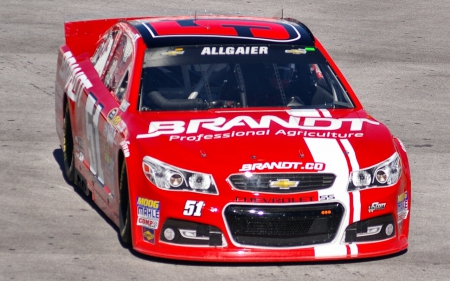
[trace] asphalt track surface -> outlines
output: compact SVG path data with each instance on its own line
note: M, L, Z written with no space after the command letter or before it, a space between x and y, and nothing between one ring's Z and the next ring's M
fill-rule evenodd
M109 1L0 0L0 280L222 280L448 280L450 275L450 225L449 221L450 193L448 188L450 167L449 136L450 67L449 63L450 29L449 19L450 1L389 0L369 1L353 0L287 1L225 0L219 1L211 0L161 1ZM391 131L403 141L409 154L413 183L410 240L408 251L384 258L345 262L269 264L225 264L191 263L149 258L124 248L119 242L116 227L91 203L66 182L61 171L62 155L55 132L54 111L54 82L58 47L64 43L63 22L67 20L119 16L200 13L219 13L228 12L249 15L274 16L282 7L286 16L297 18L306 23L329 51L370 113L390 127Z

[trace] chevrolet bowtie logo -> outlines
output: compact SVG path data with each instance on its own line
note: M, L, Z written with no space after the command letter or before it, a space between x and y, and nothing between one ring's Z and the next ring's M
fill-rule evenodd
M175 50L169 51L162 53L162 55L173 56L181 55L185 53L184 52L183 48L176 48Z
M291 187L297 187L299 183L299 181L291 181L288 179L277 179L277 181L270 181L270 188L288 189Z

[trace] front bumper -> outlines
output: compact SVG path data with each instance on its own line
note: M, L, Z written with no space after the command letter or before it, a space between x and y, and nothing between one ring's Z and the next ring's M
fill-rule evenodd
M408 248L409 216L411 197L410 182L403 176L396 185L384 188L374 188L357 191L328 194L329 190L322 190L291 194L259 194L234 190L228 194L212 195L187 192L160 190L151 186L130 189L130 198L137 204L131 207L133 248L138 252L152 256L173 259L218 262L274 262L328 260L369 258L393 254Z

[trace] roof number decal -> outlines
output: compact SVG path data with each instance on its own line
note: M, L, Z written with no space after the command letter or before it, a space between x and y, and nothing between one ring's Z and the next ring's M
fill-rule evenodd
M287 23L268 22L258 21L234 20L220 20L191 19L187 20L166 21L154 22L149 22L144 24L154 38L164 36L207 36L230 37L235 37L260 40L289 42L300 39L300 34L295 27Z

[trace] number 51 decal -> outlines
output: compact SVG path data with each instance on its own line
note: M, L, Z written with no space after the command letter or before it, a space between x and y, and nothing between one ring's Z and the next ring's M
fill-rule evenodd
M205 205L204 201L201 201L187 200L185 206L183 213L183 215L188 216L201 216L201 214L202 210Z

